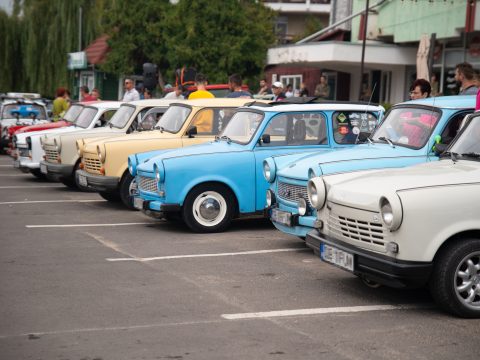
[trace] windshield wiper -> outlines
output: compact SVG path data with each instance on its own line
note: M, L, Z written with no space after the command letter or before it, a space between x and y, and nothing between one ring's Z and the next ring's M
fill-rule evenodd
M395 148L395 146L392 141L388 138L383 136L384 137L379 137L378 139L386 142L391 146L393 147L391 148Z
M463 153L459 155L463 157L480 158L480 153L473 152L469 152L467 153Z
M231 143L232 141L228 136L224 135L220 137L219 140L224 140L228 143Z
M441 156L442 157L450 156L450 157L453 162L457 162L458 161L457 157L460 155L458 153L447 151L446 151L442 153Z
M108 124L110 128L113 128L113 124L109 122Z

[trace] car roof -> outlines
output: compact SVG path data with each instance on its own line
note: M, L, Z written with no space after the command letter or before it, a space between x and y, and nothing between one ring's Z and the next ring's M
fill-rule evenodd
M186 100L182 103L192 106L202 107L221 106L226 106L239 107L252 102L255 100L248 98L199 98L201 99Z
M381 111L385 109L382 106L374 104L345 103L329 102L316 103L296 104L282 104L278 102L272 105L269 105L266 107L259 105L253 104L250 108L259 110L267 112L291 112L314 111Z
M457 95L453 96L448 96L432 97L428 98L409 101L404 102L396 105L406 105L413 104L433 106L440 108L460 109L467 108L474 108L476 100L476 95Z
M167 106L174 102L182 102L182 100L168 99L160 98L162 99L146 99L127 102L122 102L122 104L128 104L136 106L145 106L143 107L150 106Z
M100 109L111 108L118 108L121 106L122 102L118 101L100 101L96 102L86 102L81 105L84 105L86 107L95 107Z

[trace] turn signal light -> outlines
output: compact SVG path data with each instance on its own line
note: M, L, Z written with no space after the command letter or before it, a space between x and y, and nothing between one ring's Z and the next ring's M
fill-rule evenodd
M84 164L82 161L79 165L80 170L81 169L84 169Z
M102 166L100 169L101 170L99 170L102 175L105 175L105 170Z
M57 158L57 163L61 164L61 158L59 158L61 157Z

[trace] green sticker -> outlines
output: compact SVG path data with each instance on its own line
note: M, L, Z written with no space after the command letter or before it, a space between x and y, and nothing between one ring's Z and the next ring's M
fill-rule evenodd
M337 120L341 122L343 122L348 118L342 113L338 115Z

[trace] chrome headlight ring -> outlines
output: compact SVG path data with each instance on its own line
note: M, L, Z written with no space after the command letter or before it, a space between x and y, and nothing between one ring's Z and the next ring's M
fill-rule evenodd
M133 162L129 156L128 161L128 169L131 175L134 177L136 176L136 163Z
M275 162L272 158L268 158L263 161L263 173L264 177L267 182L271 183L275 180L276 174L276 166Z
M326 202L326 198L327 192L325 183L322 177L314 177L308 181L307 188L308 197L310 202L315 209L319 210L323 208Z
M269 189L268 189L266 193L266 207L269 208L274 205L276 204L276 197L273 191Z
M379 201L379 205L380 213L382 220L385 225L390 231L394 231L398 229L402 223L403 217L403 211L401 202L399 196L390 196L387 198L386 196L382 196Z
M97 145L97 154L99 158L99 159L103 164L105 161L106 157L105 148L99 145Z
M307 203L305 199L304 198L300 198L297 203L297 209L298 213L300 216L304 216L306 214L307 210Z
M61 149L61 143L59 140L58 142L56 138L54 138L54 146L57 152L60 153Z

